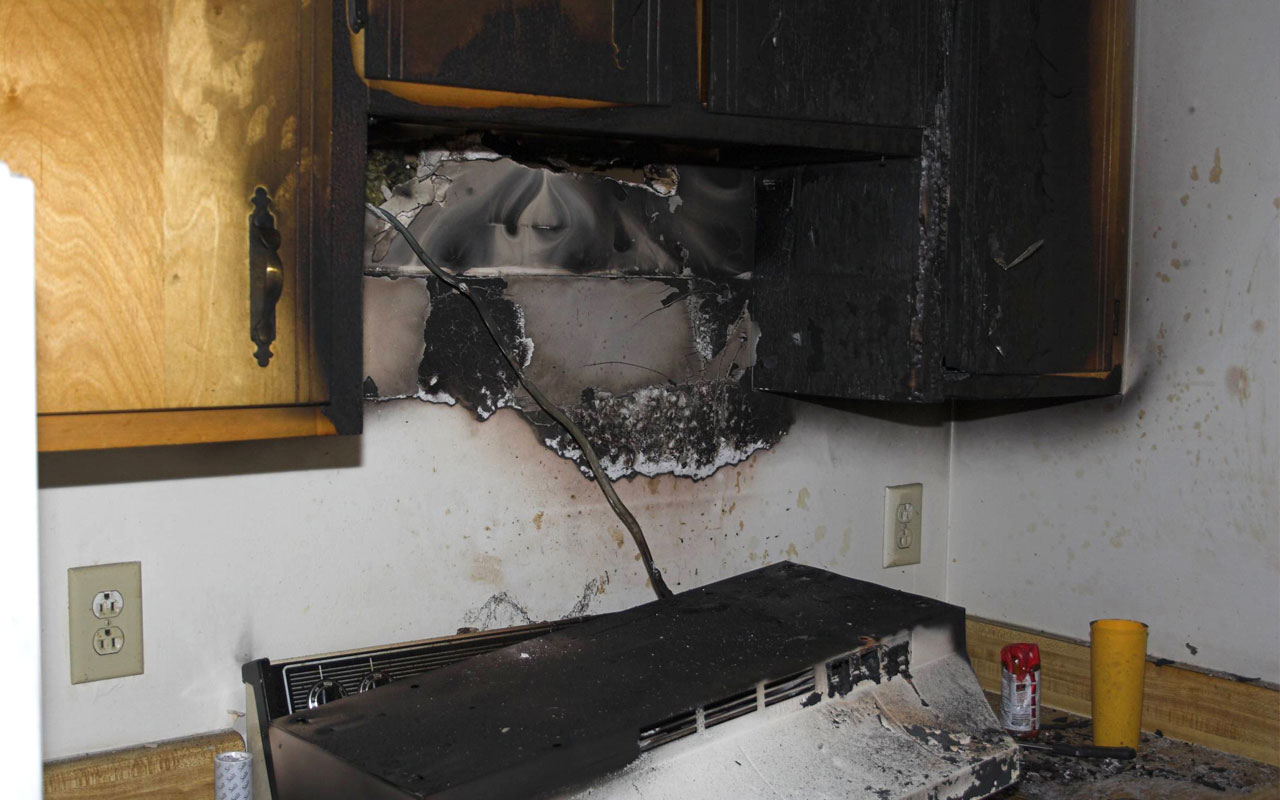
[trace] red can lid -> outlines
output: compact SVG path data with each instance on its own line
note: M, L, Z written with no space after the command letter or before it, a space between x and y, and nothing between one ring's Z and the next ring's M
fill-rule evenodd
M1005 646L1001 652L1001 660L1002 666L1017 678L1023 678L1031 671L1040 669L1040 657L1038 645L1033 643L1013 643Z

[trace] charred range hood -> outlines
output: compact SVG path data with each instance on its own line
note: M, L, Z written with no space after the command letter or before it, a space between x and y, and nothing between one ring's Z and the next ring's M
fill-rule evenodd
M981 798L1012 783L1018 775L1017 747L999 728L964 656L964 612L959 607L785 562L619 613L604 615L435 670L274 720L268 734L278 800L573 798L739 798L768 797Z

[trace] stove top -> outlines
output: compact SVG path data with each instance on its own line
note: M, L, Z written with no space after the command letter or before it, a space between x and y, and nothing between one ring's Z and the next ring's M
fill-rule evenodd
M619 781L627 781L629 797L851 796L877 797L979 797L1010 784L1017 776L1017 747L1000 730L964 658L964 612L955 606L804 566L782 563L631 609L590 619L428 672L274 720L268 734L279 800L342 798L402 798L607 797ZM735 795L715 790L721 785L739 787Z

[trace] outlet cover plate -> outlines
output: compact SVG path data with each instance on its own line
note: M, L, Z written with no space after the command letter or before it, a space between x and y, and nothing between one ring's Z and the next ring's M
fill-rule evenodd
M134 561L68 569L70 653L70 675L72 684L143 674L143 624L140 562ZM95 612L95 599L102 593L107 593L113 600L117 593L120 599L119 613L107 619L100 618ZM109 650L115 647L118 634L120 640L118 651L100 654L105 639L111 643ZM108 629L108 634L99 635L102 629Z
M922 504L923 485L918 483L886 487L885 494L884 538L884 559L883 564L885 568L917 564L921 562Z

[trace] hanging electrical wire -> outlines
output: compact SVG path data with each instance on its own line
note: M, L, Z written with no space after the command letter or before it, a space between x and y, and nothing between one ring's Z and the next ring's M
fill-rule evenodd
M661 599L672 595L653 559L643 532L638 522L617 494L594 449L582 429L549 398L525 375L523 368L500 336L484 304L475 297L465 281L436 264L409 230L391 212L366 202L368 211L390 225L407 243L421 262L433 275L466 298L476 310L481 321L524 388L541 408L569 433L582 451L594 478L612 509L630 533L637 548L655 594Z

